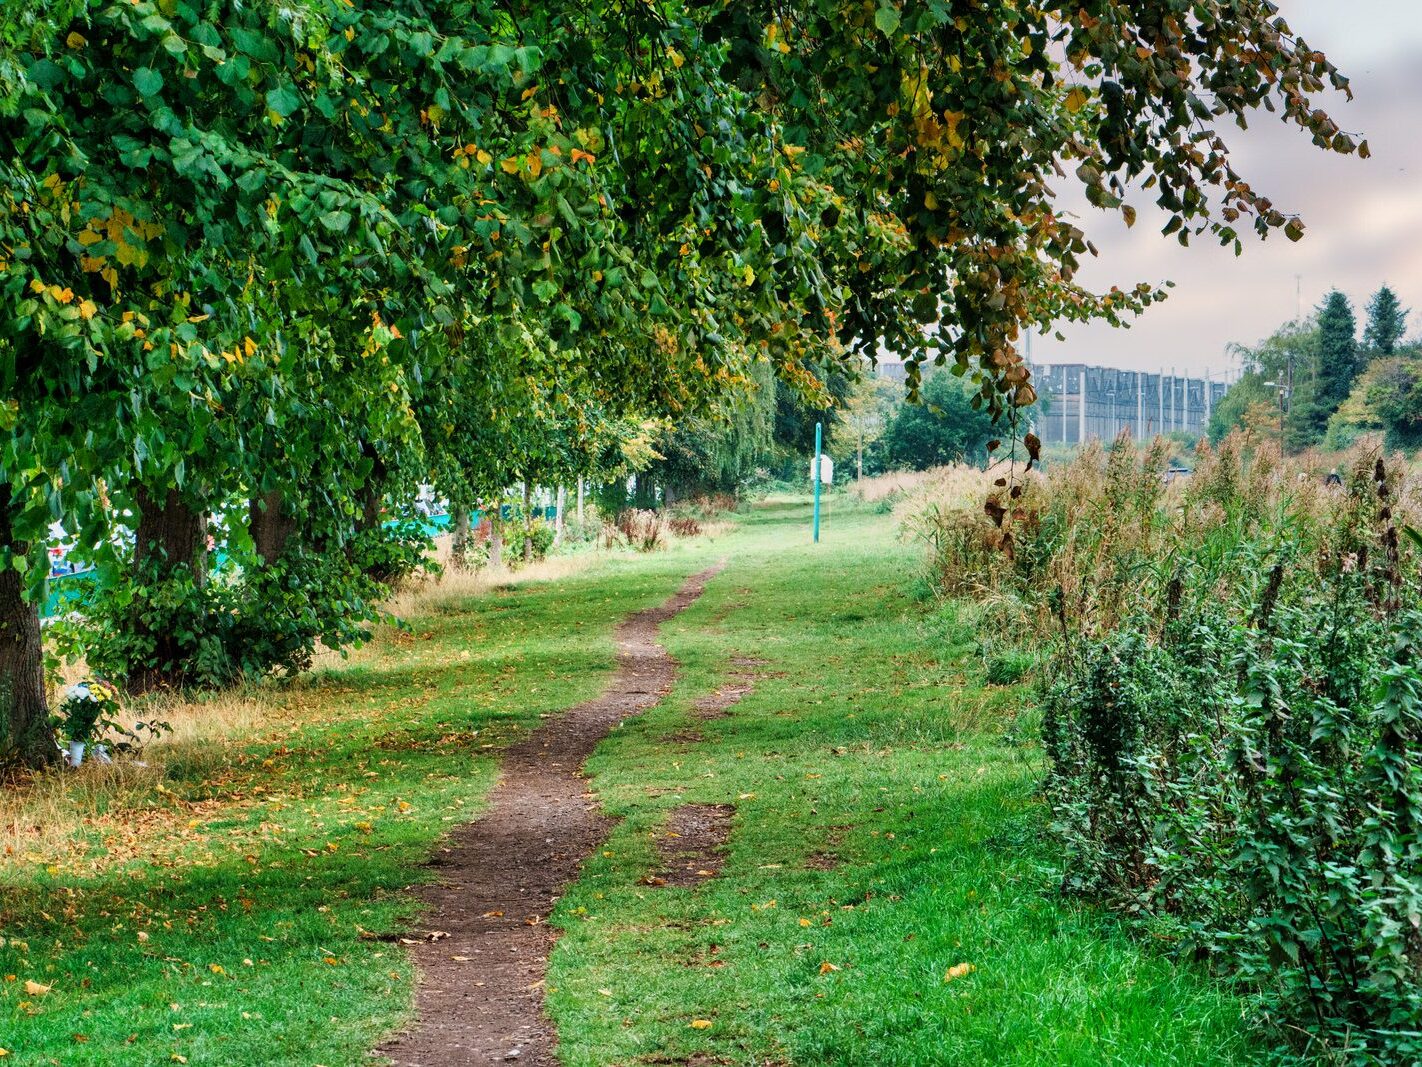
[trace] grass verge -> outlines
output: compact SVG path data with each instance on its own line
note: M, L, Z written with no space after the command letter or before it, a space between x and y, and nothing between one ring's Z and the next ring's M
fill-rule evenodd
M409 1015L413 975L395 936L412 916L408 887L444 831L475 816L496 779L498 752L549 715L599 692L611 671L615 622L671 593L707 547L692 541L649 560L604 559L540 583L508 583L451 595L448 589L406 604L411 630L391 633L351 658L284 688L270 687L173 710L180 727L172 740L150 750L149 765L89 766L0 791L0 1044L7 1064L353 1064Z
M696 605L666 626L666 640L685 668L674 697L613 735L590 762L594 787L621 823L553 918L566 927L548 978L549 1001L568 1067L615 1064L1090 1065L1240 1064L1254 1057L1236 1000L1112 929L1102 917L1056 898L1033 787L1040 768L1029 696L1022 687L985 685L986 657L971 616L951 606L926 613L903 594L919 564L919 548L896 543L891 520L842 505L822 545L808 546L806 508L784 503L755 513L725 570ZM725 869L692 890L655 885L670 810L688 803L735 805ZM751 659L759 659L757 687L723 717L699 722L695 705Z

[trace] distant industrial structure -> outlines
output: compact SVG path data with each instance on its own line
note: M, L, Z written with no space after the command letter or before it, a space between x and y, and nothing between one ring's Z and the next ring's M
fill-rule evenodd
M1033 364L1033 377L1040 400L1033 410L1034 430L1045 443L1080 444L1094 437L1109 441L1127 431L1138 441L1146 441L1157 435L1179 432L1195 435L1204 433L1214 408L1229 388L1224 382L1171 374L1116 370L1079 363ZM892 380L904 381L906 376L903 361L881 356L877 373Z
M1094 437L1109 441L1127 431L1139 442L1176 431L1198 436L1205 432L1214 408L1229 388L1225 383L1204 379L1071 364L1039 364L1032 369L1041 403L1035 414L1036 433L1044 442L1081 443Z

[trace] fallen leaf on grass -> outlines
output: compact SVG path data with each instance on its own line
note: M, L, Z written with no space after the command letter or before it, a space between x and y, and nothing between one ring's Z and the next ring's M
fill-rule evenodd
M945 974L944 978L944 982L948 982L965 976L975 971L976 967L969 963L964 962L955 965L949 968Z
M825 961L820 965L819 972L822 976L823 975L838 971L842 968L827 961Z
M693 1019L690 1023L690 1028L699 1029L708 1029L713 1025L711 1020L705 1019Z
M36 996L45 995L51 991L52 986L39 983L33 980L26 980L24 984L24 990L27 995Z

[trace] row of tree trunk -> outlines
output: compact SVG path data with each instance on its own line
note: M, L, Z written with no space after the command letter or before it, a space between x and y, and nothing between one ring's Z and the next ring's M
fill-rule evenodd
M0 569L0 765L44 766L58 758L47 704L39 604L25 597L29 576L10 564ZM179 578L200 587L209 579L209 533L207 515L191 507L175 488L158 495L140 486L133 497L139 517L135 531L134 573L148 580ZM269 565L281 557L298 533L299 521L285 507L281 492L273 489L251 499L248 510L249 532L258 560ZM156 619L152 624L140 619L135 623L154 644L154 661L127 680L130 691L141 694L173 683L173 665L182 657L171 627ZM0 510L0 553L14 560L30 560L32 545L16 539L14 525L19 503L9 498ZM473 534L469 509L456 509L452 516L452 569L466 569ZM490 515L489 566L496 571L503 566L503 525L496 502L485 511ZM363 498L359 529L373 529L380 521L382 495L374 481ZM524 561L533 559L532 537L524 536ZM525 514L532 506L532 489L524 486Z
M0 580L0 768L17 765L36 769L56 761L58 752L50 722L45 680L40 605L26 597L29 575L14 567L12 560L30 561L32 566L46 566L47 560L32 552L34 546L15 537L14 523L20 509L13 497L0 512ZM209 578L209 524L203 511L193 509L174 488L157 495L141 485L133 493L137 515L132 573L146 581L173 579L186 580L201 588ZM281 491L272 490L250 500L249 531L259 561L269 565L282 556L298 532L299 521L285 508ZM172 628L156 615L151 623L137 615L132 624L154 643L154 662L136 671L126 682L131 693L144 693L172 684L181 653ZM380 523L382 493L373 483L364 496L358 527L365 530Z

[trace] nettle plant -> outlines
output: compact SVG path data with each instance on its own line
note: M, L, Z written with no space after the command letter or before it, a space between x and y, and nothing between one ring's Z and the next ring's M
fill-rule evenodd
M1176 542L1172 558L1110 633L1066 636L1047 689L1044 736L1051 765L1045 789L1066 855L1065 886L1117 905L1234 979L1253 997L1261 1025L1290 1055L1309 1062L1410 1063L1422 1055L1422 614L1422 569L1401 541L1394 513L1401 472L1375 457L1358 463L1343 491L1319 497L1307 513L1284 509L1249 523L1220 522L1211 535ZM1225 487L1219 479L1198 489L1226 512L1243 507L1247 486Z

